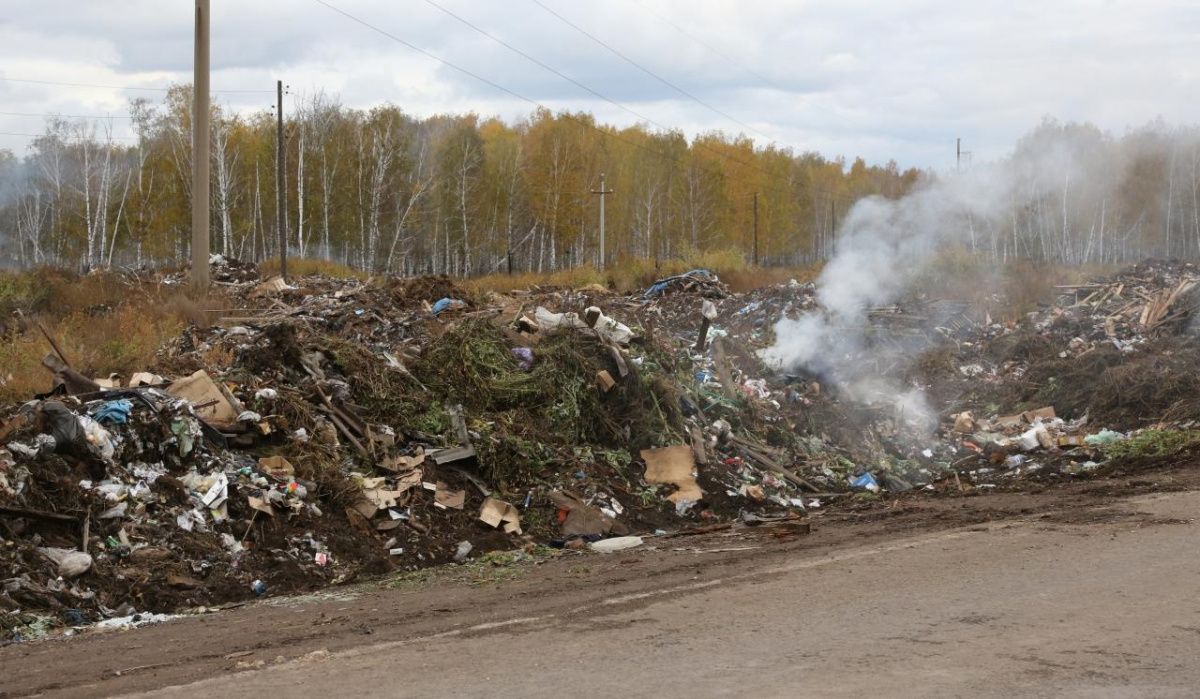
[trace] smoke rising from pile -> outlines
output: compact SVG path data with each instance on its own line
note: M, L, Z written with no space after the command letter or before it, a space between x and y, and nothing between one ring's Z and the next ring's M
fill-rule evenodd
M759 353L769 366L786 371L805 369L836 385L844 395L858 402L891 408L912 427L931 431L938 418L921 389L903 385L896 379L877 372L874 360L883 351L872 345L868 311L873 307L893 304L905 294L919 275L926 273L938 250L948 243L971 245L986 232L994 241L998 232L1014 225L1013 211L1035 202L1067 201L1063 192L1107 189L1108 183L1120 182L1111 171L1103 173L1104 181L1089 181L1079 175L1079 145L1066 139L1056 143L1040 143L1038 148L1022 148L1010 159L943 179L929 180L899 200L871 196L854 204L838 231L834 255L816 281L818 308L793 319L784 317L775 324L775 344ZM922 347L908 347L906 360Z

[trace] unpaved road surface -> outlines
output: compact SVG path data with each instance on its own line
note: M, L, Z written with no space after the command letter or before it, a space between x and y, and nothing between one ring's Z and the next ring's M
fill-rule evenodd
M0 648L3 689L9 695L93 696L140 693L170 696L699 696L1200 696L1200 493L1176 476L1159 474L1131 482L1103 482L1031 493L965 498L916 498L862 511L815 516L813 533L802 537L773 526L651 541L645 548L611 555L566 555L545 563L479 569L387 586L378 582L305 598L276 600L134 630Z

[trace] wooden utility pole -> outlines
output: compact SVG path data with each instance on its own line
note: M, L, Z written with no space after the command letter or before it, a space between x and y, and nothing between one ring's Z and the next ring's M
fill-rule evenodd
M209 56L210 0L195 0L195 9L192 162L192 290L198 297L206 292L209 284L209 260L210 188L209 175L210 131Z
M287 268L287 233L285 227L285 209L286 205L284 192L285 172L285 156L282 107L283 109L283 81L277 80L277 158L276 183L277 205L277 231L280 259L280 275L285 281L288 275Z
M599 229L599 244L600 248L599 263L599 269L604 270L606 266L605 215L605 202L606 196L612 194L613 190L607 189L605 185L605 173L600 173L600 189L590 191L592 193L600 196Z
M759 264L758 229L758 194L756 191L753 196L753 263L756 268Z
M961 137L956 138L956 170L961 170Z

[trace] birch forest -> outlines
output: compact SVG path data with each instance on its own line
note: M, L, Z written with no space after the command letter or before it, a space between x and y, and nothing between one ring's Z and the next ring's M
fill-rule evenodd
M392 105L363 110L346 107L325 94L295 99L285 120L284 233L290 255L331 260L374 273L475 275L502 272L541 272L600 263L599 218L601 175L607 188L605 263L686 256L691 252L732 249L765 265L807 264L827 258L836 243L838 223L860 197L899 197L934 178L953 176L794 151L716 132L696 137L599 124L588 114L539 111L514 124L472 114L417 118ZM161 102L132 101L129 113L135 138L117 139L111 123L52 118L24 153L0 152L0 255L7 266L55 265L79 268L181 264L190 253L191 89L180 85ZM984 225L965 222L961 244L996 259L1029 258L1071 263L1119 263L1147 256L1192 257L1200 255L1200 130L1155 123L1115 137L1087 124L1065 124L1047 119L1019 141L1005 162L1022 175L1008 211ZM215 106L212 121L212 251L231 257L258 261L278 253L275 113L232 113Z

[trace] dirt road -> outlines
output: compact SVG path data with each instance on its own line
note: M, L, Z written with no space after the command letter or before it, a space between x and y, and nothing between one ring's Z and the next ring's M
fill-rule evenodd
M335 596L281 600L136 630L0 649L7 693L88 696L138 692L182 696L260 696L266 693L320 696L710 696L733 695L794 696L1195 696L1200 689L1200 558L1196 552L1200 491L1121 497L1108 483L1073 490L910 503L820 520L809 537L763 528L665 540L621 555L566 556L543 564L486 567L452 577L345 589Z

